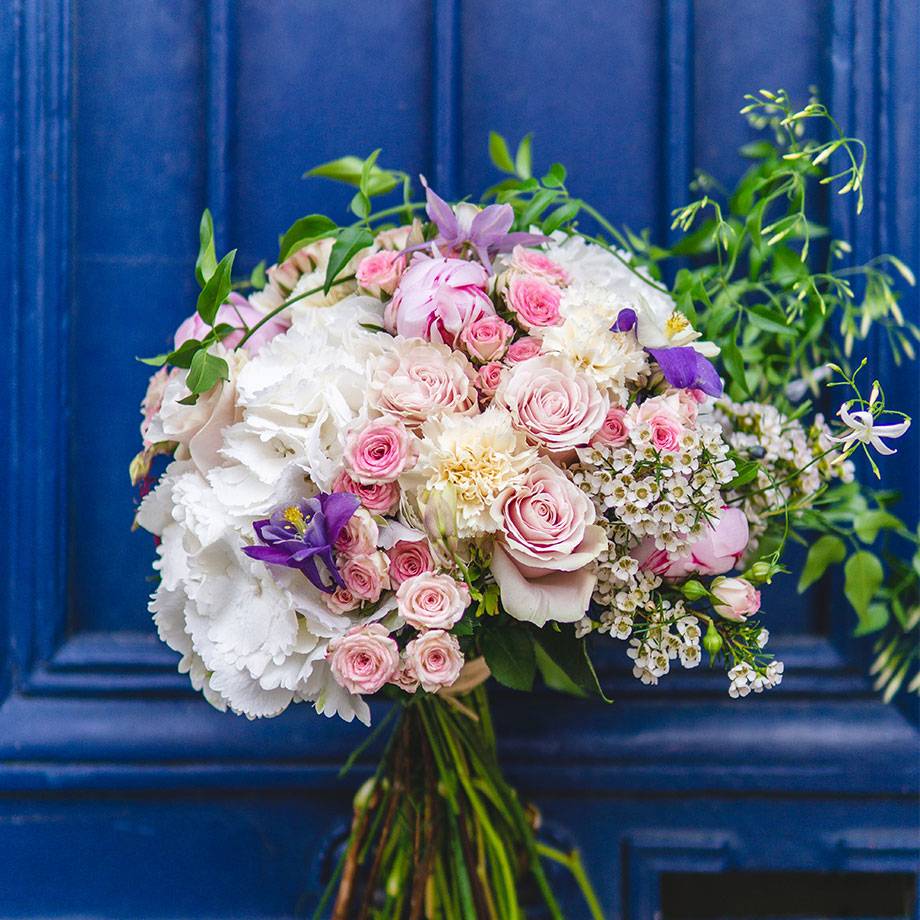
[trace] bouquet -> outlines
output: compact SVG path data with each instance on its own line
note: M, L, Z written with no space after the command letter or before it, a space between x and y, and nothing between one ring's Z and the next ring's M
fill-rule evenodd
M754 162L730 196L705 175L694 183L700 197L673 215L679 241L669 250L615 226L588 203L571 195L560 163L535 178L528 136L512 155L502 136L490 136L491 159L505 175L480 201L448 204L421 178L425 200L417 200L408 174L379 165L378 153L325 163L309 173L353 185L352 224L313 214L296 221L281 237L277 263L236 280L233 251L218 260L211 217L204 213L196 272L201 288L195 312L179 326L142 403L143 448L131 468L144 493L136 523L157 536L159 582L149 605L162 640L182 655L179 668L215 707L252 718L277 716L293 703L310 702L318 713L371 724L368 696L391 701L379 727L390 731L378 769L356 795L351 835L319 916L331 903L334 917L523 917L528 890L556 917L563 916L543 869L548 858L571 869L595 918L602 914L578 856L540 842L538 812L522 802L500 773L485 684L489 678L522 692L538 679L562 693L604 696L589 657L591 641L618 641L642 684L656 684L675 668L720 667L731 698L761 693L781 683L784 665L770 655L759 587L779 576L790 540L809 544L801 589L840 564L860 632L881 634L874 670L889 697L906 681L916 688L917 572L903 560L918 538L892 511L894 496L855 484L853 454L889 454L910 423L851 357L855 342L882 326L898 356L912 357L917 331L899 311L893 273L912 281L909 270L892 255L853 266L846 241L833 239L806 214L810 185L830 184L862 201L864 145L844 135L816 99L796 110L785 93L760 92L743 110L768 136L745 151ZM830 140L811 139L805 127L818 119L834 129ZM841 386L832 421L819 411ZM151 471L160 454L170 461L156 479ZM373 198L398 197L375 210Z

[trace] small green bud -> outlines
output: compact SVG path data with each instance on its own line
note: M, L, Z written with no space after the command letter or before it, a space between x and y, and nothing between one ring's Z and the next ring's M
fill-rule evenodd
M367 806L375 787L375 777L371 777L360 786L353 799L353 806L355 811L363 811Z
M682 585L681 589L684 597L691 601L698 600L704 597L708 596L708 590L699 581L691 579Z
M763 561L758 561L751 566L745 575L749 580L755 583L769 582L773 573L773 568L770 563Z
M716 655L722 647L723 643L722 637L711 621L703 639L703 645L707 652L712 656Z

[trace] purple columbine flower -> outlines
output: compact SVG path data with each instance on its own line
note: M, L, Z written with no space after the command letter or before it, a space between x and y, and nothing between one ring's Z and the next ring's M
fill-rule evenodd
M269 518L253 522L254 530L264 545L244 547L243 551L250 557L272 565L279 565L299 569L315 587L326 593L334 593L335 585L346 586L334 562L333 547L341 531L360 505L358 497L351 493L343 492L334 494L321 493L316 497L274 509ZM318 561L322 562L327 578L317 565Z
M426 213L439 230L439 235L434 242L436 246L456 250L467 243L472 247L487 270L491 272L491 257L499 253L511 251L516 245L533 246L550 241L546 236L524 232L508 232L514 220L514 211L509 204L492 204L480 210L471 205L464 206L469 213L457 214L453 208L430 188L424 176L420 176L421 183L425 187L427 200Z

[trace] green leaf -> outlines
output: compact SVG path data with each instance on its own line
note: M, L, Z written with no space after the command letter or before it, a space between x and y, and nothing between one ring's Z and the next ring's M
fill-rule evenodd
M225 302L232 289L231 273L236 250L232 250L221 259L212 275L200 293L197 302L197 312L208 325L213 325L215 318L220 306Z
M542 180L543 185L549 188L558 188L563 187L567 177L567 172L564 166L560 163L554 163Z
M536 221L549 204L550 204L557 198L557 193L551 190L544 189L537 192L530 201L525 208L518 219L518 224L525 232L529 230L531 224Z
M253 269L250 276L250 283L252 287L261 290L267 285L266 266L265 260L261 260Z
M322 177L360 187L366 160L355 156L346 156L312 168L305 173L304 177ZM395 188L400 180L391 171L372 165L365 183L365 192L370 197L387 193Z
M529 179L532 175L532 134L528 133L521 141L518 147L515 158L515 166L514 170L521 179Z
M755 305L748 308L747 317L751 325L770 333L781 336L793 336L798 334L796 328L789 325L782 319L773 314L768 307Z
M536 667L533 643L528 630L524 625L515 621L506 621L505 623L483 630L481 634L481 646L483 654L492 673L498 682L513 689L527 691L532 689Z
M292 254L315 240L333 235L337 229L337 225L329 218L320 214L312 214L296 220L280 239L279 262L282 262Z
M870 605L865 615L861 615L859 623L857 627L854 631L854 636L862 636L871 634L880 631L888 624L890 616L888 608L883 603L876 603Z
M847 561L844 568L845 578L844 592L847 598L859 616L861 623L868 618L868 612L870 604L876 592L881 585L884 577L882 564L875 555L866 551L859 551L851 556Z
M606 702L613 702L603 692L588 653L586 640L575 637L574 627L562 625L558 631L550 626L535 630L533 634L534 641L555 665L557 669L562 671L571 683L578 687L585 695L597 695Z
M370 200L364 192L359 190L353 197L349 206L351 211L362 220L366 219L370 213L371 209L371 205Z
M544 682L548 688L556 691L583 698L588 698L588 693L574 682L569 676L547 653L540 644L535 643L534 648L536 659L536 664Z
M186 384L192 394L206 393L221 379L225 380L229 379L229 369L226 361L221 357L211 354L204 349L199 349L192 359L186 380Z
M169 357L169 353L161 353L161 354L147 358L136 357L136 360L144 364L155 367L160 367L167 363Z
M216 270L217 265L214 236L213 220L209 209L205 209L202 215L199 228L200 247L195 266L195 273L200 287L204 287Z
M374 236L366 227L346 227L340 231L331 251L324 284L324 292L328 293L339 274L355 254L373 243Z
M736 462L736 476L727 484L725 488L733 491L757 478L760 468L760 464L756 461L750 460L748 461Z
M498 169L504 172L513 174L515 171L515 166L510 154L506 141L503 136L494 131L490 131L488 145L489 155L492 162Z
M366 196L370 196L371 194L373 171L382 148L377 148L364 161L359 182L359 187L362 193Z
M578 213L580 209L580 203L574 200L569 200L552 211L544 220L542 226L542 231L545 235L549 235L565 223L573 219Z
M870 544L874 542L881 529L898 529L903 525L898 517L884 510L877 509L864 511L854 518L854 529L858 537L865 543Z
M797 592L802 593L811 585L820 579L831 564L838 564L843 561L846 553L846 546L839 537L827 534L819 538L810 548L798 584Z
M723 363L733 381L741 388L745 395L750 395L745 375L745 365L744 360L738 347L734 341L729 340L722 347L721 354Z

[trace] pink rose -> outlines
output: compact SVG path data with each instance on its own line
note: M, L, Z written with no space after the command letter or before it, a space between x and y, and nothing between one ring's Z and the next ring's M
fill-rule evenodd
M525 336L514 342L509 348L506 357L506 361L510 364L515 364L520 363L534 357L540 353L541 346L541 342L537 337Z
M140 431L145 448L152 446L148 433L153 420L159 412L163 402L163 398L171 375L175 375L182 372L175 368L169 370L163 367L150 377L146 393L141 403L141 412L143 420L140 426Z
M748 580L741 578L727 578L723 576L719 576L712 581L710 588L715 600L713 607L716 613L726 619L736 622L744 622L751 616L758 612L761 601L760 594Z
M390 683L398 687L406 693L413 694L418 691L419 683L417 675L411 666L403 659L401 665L390 679Z
M401 584L396 593L399 613L409 625L419 630L434 629L449 629L461 619L470 602L470 594L466 584L458 582L447 574L423 573L408 579Z
M507 408L516 427L524 430L530 439L553 453L562 453L587 444L603 425L609 408L608 398L602 394L593 379L558 356L539 356L514 366L503 379L496 393L496 401Z
M370 512L383 515L392 513L399 505L400 490L397 482L377 482L369 484L360 483L352 479L346 472L342 472L336 478L332 487L332 492L350 492L359 498L364 508Z
M613 406L609 410L600 430L590 441L590 446L600 446L612 448L624 447L628 440L628 430L626 418L626 410L618 406Z
M361 601L346 587L337 586L332 594L323 593L323 599L329 609L334 613L341 614L353 611L361 605Z
M349 433L344 452L344 461L349 473L353 478L366 483L394 481L407 469L414 465L417 458L417 446L402 422L395 418L383 417L371 422Z
M436 628L426 631L408 643L406 653L407 662L417 676L422 687L426 692L435 693L442 687L449 686L457 680L464 663L464 656L460 650L458 640L448 632Z
M686 406L675 392L667 395L654 397L631 407L627 413L628 427L647 425L650 432L650 444L660 451L676 452L681 449L680 439L684 432L688 418Z
M528 249L519 245L514 247L512 253L511 266L523 273L537 277L550 283L561 286L566 286L569 282L569 275L563 267L540 251L533 249Z
M460 335L460 341L472 358L481 362L496 361L502 357L514 332L513 328L498 316L487 316L479 319L464 328Z
M465 356L445 345L411 340L395 339L384 353L369 363L369 396L372 404L379 412L402 419L409 428L418 427L431 416L443 412L468 415L477 413L477 397L473 382L476 371Z
M336 551L344 555L351 556L365 555L373 553L376 549L379 532L377 525L367 510L362 507L357 510L348 520L345 526L340 532L335 544Z
M340 573L348 589L354 597L362 601L373 603L379 600L380 594L385 588L389 588L388 561L384 553L378 552L348 557L339 568Z
M383 250L391 250L400 251L406 249L409 245L410 236L415 228L411 223L410 225L403 225L379 232L375 238L375 244Z
M389 575L392 587L397 588L409 579L433 570L434 566L433 560L426 540L398 540L388 552L389 562Z
M501 363L493 362L480 367L475 380L475 384L480 393L485 397L490 398L494 396L503 377L506 368Z
M538 278L525 276L513 276L509 281L505 293L506 304L515 314L518 321L522 327L528 330L560 325L562 321L559 308L561 299L560 289Z
M387 305L384 320L387 330L408 338L420 338L452 345L463 328L481 317L495 314L494 306L486 293L489 277L484 267L477 262L448 258L430 258L417 255L402 276L392 298Z
M392 295L405 267L405 258L402 254L387 250L382 250L364 257L360 262L356 271L356 279L360 287L367 291L373 296L378 298L384 295Z
M388 682L399 667L400 661L398 646L381 624L376 623L352 628L345 636L332 640L329 644L327 654L335 680L349 692L359 694L373 694Z
M226 323L236 327L253 326L261 320L264 314L237 292L232 292L228 298L228 302L219 307L214 324ZM256 354L262 346L277 335L288 330L289 320L281 314L260 327L247 341L243 348L252 355ZM173 348L178 349L183 342L193 339L201 340L211 329L196 312L184 320L175 332ZM222 340L224 347L232 350L241 341L245 333L244 328L239 328Z

